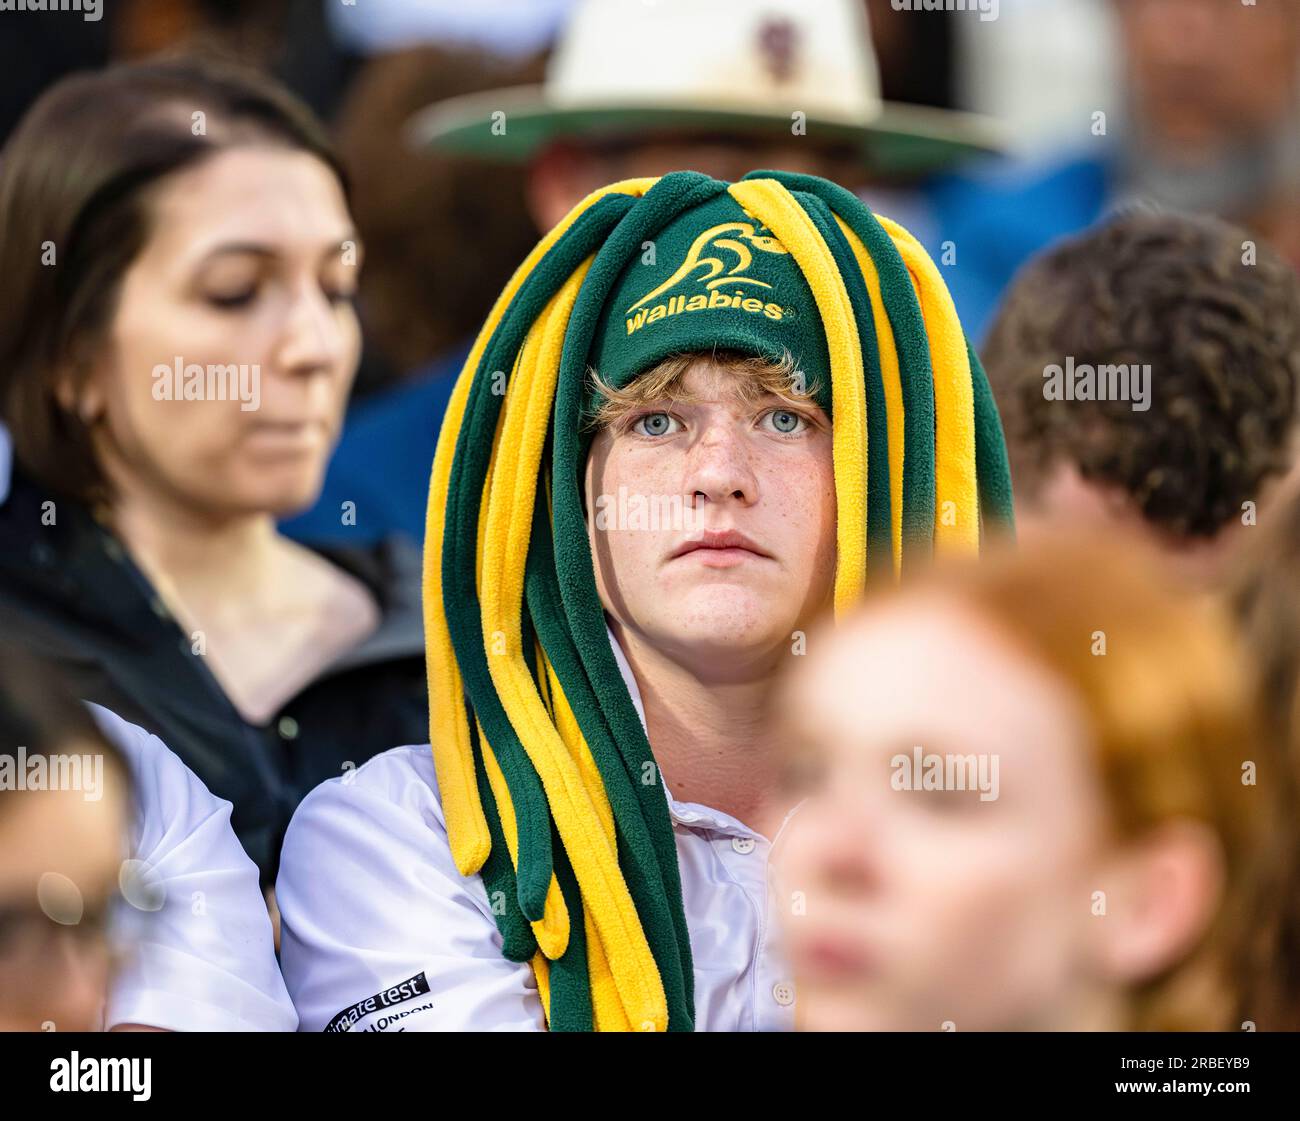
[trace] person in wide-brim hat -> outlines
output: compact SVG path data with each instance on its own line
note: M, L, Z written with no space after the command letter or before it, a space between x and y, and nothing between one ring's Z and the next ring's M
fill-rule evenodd
M970 113L884 101L864 5L855 0L739 0L723 5L684 0L580 0L560 37L542 83L456 97L431 106L412 121L412 138L440 149L508 161L529 160L557 141L599 144L664 136L793 141L804 147L833 147L856 152L871 171L898 176L919 175L1004 148L998 122Z

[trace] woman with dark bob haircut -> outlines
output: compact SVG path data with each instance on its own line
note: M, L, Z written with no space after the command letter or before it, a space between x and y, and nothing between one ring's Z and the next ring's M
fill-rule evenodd
M396 539L364 551L306 549L278 533L277 519L312 505L337 434L359 358L360 330L353 302L362 250L350 218L345 177L320 127L302 105L263 78L206 63L175 61L121 66L67 78L37 100L0 155L0 270L6 289L0 319L0 628L62 666L81 695L160 736L216 795L233 803L233 827L267 885L275 878L281 835L304 793L388 747L428 738L417 549ZM365 511L343 502L341 525L364 524Z

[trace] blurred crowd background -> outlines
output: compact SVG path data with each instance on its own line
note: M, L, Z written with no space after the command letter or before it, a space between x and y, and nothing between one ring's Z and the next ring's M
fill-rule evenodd
M972 11L908 11L886 0L864 0L863 42L854 45L878 72L880 93L888 104L969 111L996 121L1000 157L971 152L935 173L902 174L856 153L843 177L919 237L937 258L945 241L956 245L956 262L944 268L968 332L981 338L1008 278L1039 247L1135 200L1219 214L1268 239L1289 261L1300 262L1300 132L1297 127L1296 31L1292 0L1245 5L1229 0L999 0L992 20ZM612 136L559 134L553 151L535 151L529 161L461 158L407 143L403 128L416 110L453 96L541 81L577 0L487 0L471 5L442 0L108 0L98 21L14 13L0 38L0 141L41 91L70 71L179 51L229 56L263 68L300 96L331 126L353 178L356 215L370 253L363 297L368 341L356 398L418 373L470 337L506 277L556 211L554 178L577 178L575 148L590 159L614 140L651 149L651 128L626 123ZM740 162L727 163L716 135L678 134L669 139L698 147L694 165L724 174L731 166L749 168L753 137L732 137ZM628 65L671 71L650 44L618 49ZM707 49L715 60L753 50L752 43L719 38L714 21ZM676 19L677 9L646 0L637 5L642 20ZM647 151L636 173L669 170L665 155ZM796 34L789 47L796 66L801 45ZM703 4L724 19L726 4ZM475 267L463 266L470 246Z

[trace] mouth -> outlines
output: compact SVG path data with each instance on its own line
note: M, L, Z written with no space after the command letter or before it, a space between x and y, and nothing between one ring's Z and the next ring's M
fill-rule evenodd
M703 531L700 536L683 542L668 556L670 561L682 558L690 558L711 567L725 567L757 559L773 560L772 556L745 535L735 530Z
M246 438L253 447L264 451L286 453L315 451L319 446L327 428L322 422L312 420L302 421L279 421L259 420L247 431Z
M870 972L873 966L873 958L858 945L845 939L825 935L809 939L796 947L792 947L792 962L796 972L802 979L835 981Z

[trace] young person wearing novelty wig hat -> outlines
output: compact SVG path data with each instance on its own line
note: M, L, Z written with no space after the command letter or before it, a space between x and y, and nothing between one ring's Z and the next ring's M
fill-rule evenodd
M761 170L731 184L686 171L597 190L539 244L508 284L474 346L451 401L432 470L424 581L432 746L398 748L319 788L303 802L286 836L278 885L284 974L305 1029L365 1030L547 1027L556 1030L748 1030L792 1027L793 991L769 934L765 864L769 841L753 828L771 780L769 732L753 715L797 632L824 605L842 613L871 581L895 580L932 554L974 553L998 524L1010 527L1011 495L1000 426L985 380L935 267L912 237L833 184L813 177ZM624 517L638 499L652 510Z

